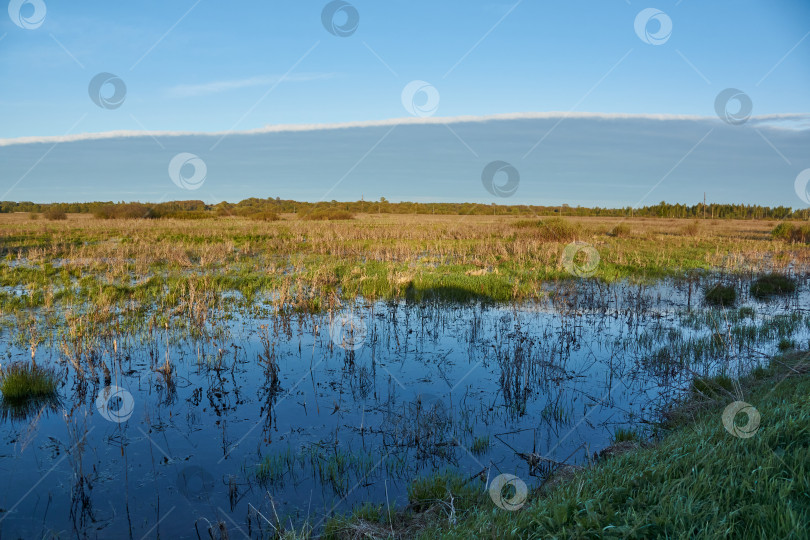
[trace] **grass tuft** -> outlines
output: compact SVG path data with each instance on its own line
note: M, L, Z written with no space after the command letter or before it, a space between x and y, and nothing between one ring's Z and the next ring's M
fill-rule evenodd
M30 399L54 397L56 395L57 381L56 375L52 370L25 363L14 363L0 371L0 389L4 400L13 403L20 403Z
M717 284L705 290L704 298L706 303L713 306L729 307L734 305L737 299L737 292L735 288L730 285Z
M613 228L611 232L611 235L618 238L626 238L632 236L632 230L629 225L624 223L620 223Z
M756 279L751 285L750 292L753 297L759 299L766 299L773 296L792 294L796 289L796 285L795 280L785 275L776 273L770 273Z

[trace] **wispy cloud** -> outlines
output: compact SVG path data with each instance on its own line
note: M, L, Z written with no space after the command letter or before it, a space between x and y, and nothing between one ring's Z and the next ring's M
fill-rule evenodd
M437 125L494 122L516 120L557 120L563 118L569 120L575 119L604 121L617 120L640 120L666 122L705 122L720 124L720 120L714 116L651 114L570 112L561 112L538 112L512 113L478 116L434 117L420 118L416 117L398 118L382 120L316 124L281 124L246 130L205 132L195 131L151 131L123 130L95 133L87 133L56 136L34 136L0 139L0 147L23 144L67 142L140 137L168 137L191 136L218 137L224 134L235 135L253 135L289 132L302 132L359 128L389 127L396 125ZM805 131L810 129L810 113L786 113L754 116L747 121L752 125L768 129L781 129L793 131Z
M221 93L239 89L260 86L270 86L282 82L306 82L329 79L336 77L336 73L303 73L299 74L292 74L285 77L281 75L264 75L240 79L213 81L203 83L178 85L168 88L166 92L169 97L195 97Z

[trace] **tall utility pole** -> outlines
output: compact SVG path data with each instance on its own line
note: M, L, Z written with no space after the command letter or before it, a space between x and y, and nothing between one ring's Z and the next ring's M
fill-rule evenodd
M703 207L703 218L705 221L706 214L705 209L706 211L706 192L704 192Z

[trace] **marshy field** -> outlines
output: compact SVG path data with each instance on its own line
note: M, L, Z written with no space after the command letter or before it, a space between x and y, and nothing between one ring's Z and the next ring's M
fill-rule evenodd
M0 471L0 536L12 538L460 538L481 537L550 538L751 537L806 538L810 512L810 383L806 353L810 346L810 233L805 226L768 220L361 214L308 219L292 214L186 219L100 219L89 214L50 215L0 213Z

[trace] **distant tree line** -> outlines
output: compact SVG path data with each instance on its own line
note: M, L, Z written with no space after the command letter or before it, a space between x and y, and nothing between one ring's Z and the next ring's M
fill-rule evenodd
M36 213L55 212L92 214L101 219L130 218L174 218L197 219L226 216L250 216L289 213L304 215L327 212L341 212L350 214L369 213L402 214L562 216L644 217L698 219L741 219L810 220L810 208L793 210L789 207L734 204L697 204L693 205L661 203L653 206L616 208L522 205L510 205L467 203L426 203L406 202L392 203L383 198L378 201L365 201L343 202L334 201L314 203L270 198L249 198L237 203L222 202L211 206L199 200L175 201L159 203L117 202L54 203L48 204L6 201L0 202L0 213L29 212Z

